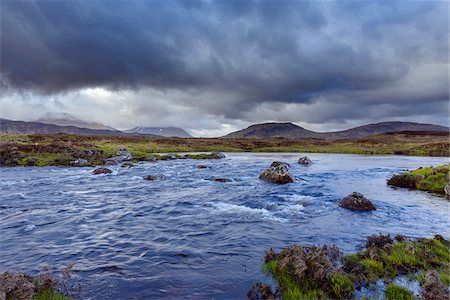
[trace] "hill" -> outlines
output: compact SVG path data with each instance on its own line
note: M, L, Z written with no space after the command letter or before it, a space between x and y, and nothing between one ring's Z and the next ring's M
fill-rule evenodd
M72 134L83 135L106 136L116 136L133 135L133 134L122 132L123 131L114 130L96 129L82 128L74 126L61 126L52 124L48 124L37 122L16 121L4 119L0 119L0 133L5 134L55 134L59 133ZM162 137L155 135L145 135L151 137Z
M450 128L438 125L409 122L381 122L357 127L342 131L328 132L317 132L311 131L297 125L290 123L268 123L252 125L245 129L234 132L227 135L223 138L253 138L257 139L278 138L284 138L293 140L309 138L337 140L346 139L357 139L367 137L373 135L386 133L407 131L422 132L420 131L435 132L448 132Z
M175 137L188 138L192 137L191 135L181 128L175 127L135 127L128 130L123 131L129 133L149 134L162 136L167 137Z

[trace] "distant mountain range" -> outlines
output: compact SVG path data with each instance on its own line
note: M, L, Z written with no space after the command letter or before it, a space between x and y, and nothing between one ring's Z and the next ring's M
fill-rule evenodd
M176 127L135 127L128 130L124 130L124 132L130 133L149 134L157 135L167 137L172 137L191 138L192 136L184 130L180 128Z
M88 135L109 136L113 136L134 135L116 130L96 129L82 128L74 126L62 126L37 122L16 121L4 119L0 119L0 133L25 134L51 134L64 133L69 134ZM154 135L145 135L151 137L161 137Z
M429 124L425 124L410 122L383 122L381 123L369 124L342 131L328 132L316 132L308 130L292 123L268 123L252 125L247 128L229 134L223 137L226 138L251 138L260 139L271 138L302 139L306 138L327 139L354 139L363 138L371 135L385 133L405 131L444 131L448 132L450 128L444 126Z
M116 131L116 129L112 127L100 123L94 122L87 122L76 117L68 113L60 113L56 114L48 113L43 117L38 119L34 122L57 125L62 126L73 126L81 128L85 128L99 130L111 130Z

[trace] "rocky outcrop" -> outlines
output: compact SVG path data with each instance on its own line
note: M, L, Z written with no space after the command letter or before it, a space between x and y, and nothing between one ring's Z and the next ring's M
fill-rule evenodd
M357 192L353 192L353 193L345 197L341 200L338 202L339 206L348 209L362 211L369 211L376 210L376 207L373 205L371 201L366 198L361 194Z
M107 168L102 167L100 168L95 169L92 173L94 175L105 174L109 174L113 172L111 170Z
M306 156L302 157L298 160L298 162L299 164L306 165L312 164L312 161Z
M155 156L151 156L145 159L147 160L145 161L150 162L157 162L157 158Z
M290 166L288 163L274 161L271 166L260 174L259 179L279 184L284 184L294 182L294 177L290 174L289 170Z

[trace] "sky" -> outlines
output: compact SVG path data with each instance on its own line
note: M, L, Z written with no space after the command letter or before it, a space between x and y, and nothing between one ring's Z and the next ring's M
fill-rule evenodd
M137 126L180 126L195 136L220 136L255 123L272 122L293 122L308 129L320 131L339 130L369 123L396 120L449 125L449 1L155 1L82 1L39 1L1 0L0 5L0 117L17 120L35 120L47 114L69 113L82 120L99 122L121 129Z

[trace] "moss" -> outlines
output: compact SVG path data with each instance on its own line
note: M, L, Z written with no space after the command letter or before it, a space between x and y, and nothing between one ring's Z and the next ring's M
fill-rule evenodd
M447 272L450 271L450 270L446 270L448 271L444 271L440 273L440 278L443 285L448 286L450 285L450 274Z
M385 299L388 300L412 300L414 299L413 294L412 292L405 288L391 283L392 284L389 284L385 291Z
M66 296L64 296L64 295L57 292L52 288L48 288L38 293L35 293L33 297L34 300L69 300L71 299Z
M426 191L442 195L445 194L444 188L447 184L447 178L450 171L450 165L444 165L436 167L420 168L416 170L399 174L394 176L388 180L388 184L394 186L413 189L418 190Z

